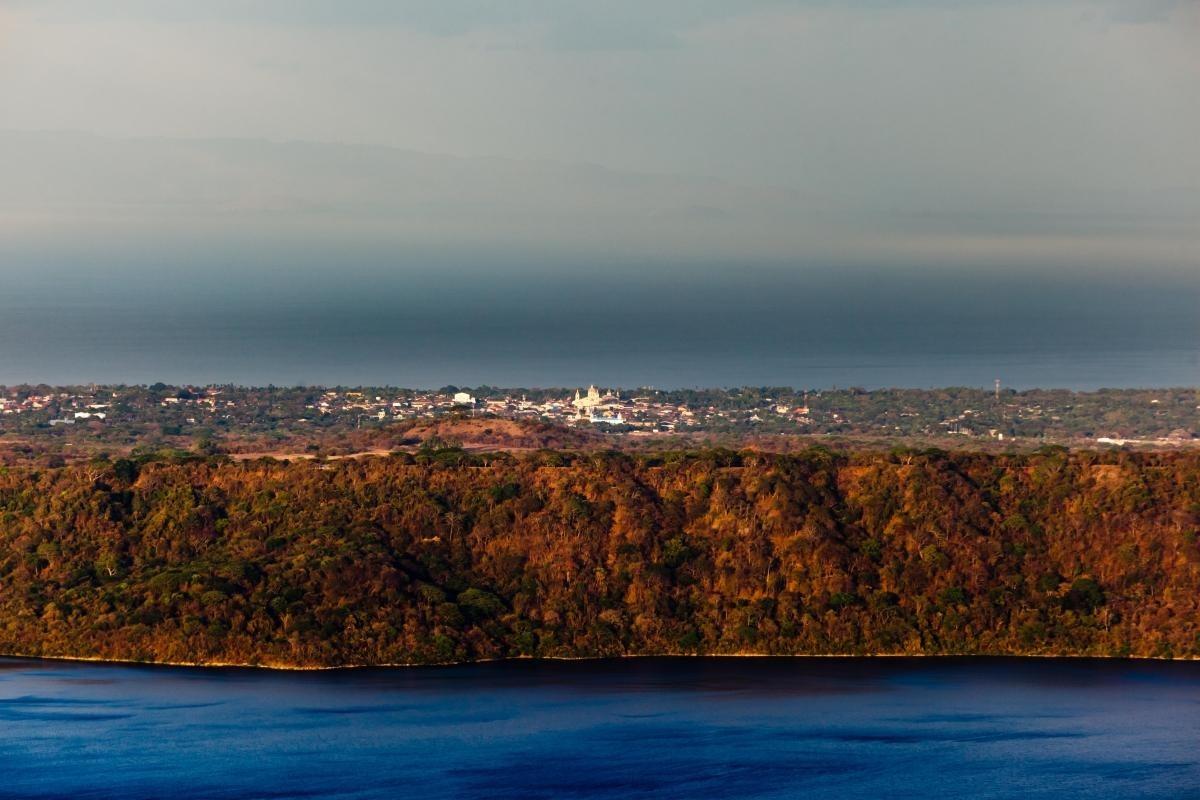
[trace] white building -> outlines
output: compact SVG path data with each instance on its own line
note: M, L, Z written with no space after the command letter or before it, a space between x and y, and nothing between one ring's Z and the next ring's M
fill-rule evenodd
M591 385L588 389L587 395L583 397L577 389L574 399L571 402L574 407L580 410L593 409L606 405L612 405L620 403L620 396L610 391L602 395L596 385Z

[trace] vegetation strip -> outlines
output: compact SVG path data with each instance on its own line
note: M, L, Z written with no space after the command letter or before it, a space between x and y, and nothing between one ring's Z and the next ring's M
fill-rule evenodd
M595 657L675 653L746 654L947 654L1195 657L1200 654L1200 454L1042 451L1020 455L908 450L838 453L818 448L791 455L715 450L645 454L539 452L474 454L450 447L382 458L290 463L204 458L121 460L50 468L9 468L0 472L0 653L194 664L255 664L302 667L435 663L518 657Z

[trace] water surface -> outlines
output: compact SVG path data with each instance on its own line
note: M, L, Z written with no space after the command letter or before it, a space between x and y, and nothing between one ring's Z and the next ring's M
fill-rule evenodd
M511 266L492 270L451 265L400 275L339 263L306 271L282 271L266 279L250 266L217 279L210 264L193 265L193 283L165 266L160 276L114 272L107 281L52 280L53 269L0 294L0 383L192 383L382 385L427 388L446 386L654 386L659 388L733 386L991 387L997 377L1009 388L1072 388L1200 386L1200 280L1151 280L1135 271L1105 280L1070 275L827 269L754 269L732 265L654 270L595 263L539 272Z
M0 659L0 798L179 798L610 798L971 797L986 798L1200 798L1200 664L956 659L641 659L610 662L510 663L444 668L288 673L63 663Z

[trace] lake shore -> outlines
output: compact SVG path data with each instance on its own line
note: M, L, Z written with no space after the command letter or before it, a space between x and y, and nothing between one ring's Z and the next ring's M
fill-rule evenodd
M247 669L267 671L313 673L337 671L463 667L481 664L607 662L652 659L696 659L859 660L863 661L905 659L938 660L969 660L973 659L1027 661L1048 660L1065 660L1111 662L1199 662L1200 657L1188 656L1165 657L1159 656L1123 655L1020 653L872 653L868 654L822 653L781 654L775 653L704 653L656 652L610 656L524 656L441 662L397 662L372 664L304 665L300 664L209 661L163 661L79 656L0 653L0 659L200 669Z

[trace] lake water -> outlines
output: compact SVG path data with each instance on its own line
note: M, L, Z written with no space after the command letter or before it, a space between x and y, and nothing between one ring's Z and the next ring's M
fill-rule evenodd
M488 384L503 387L606 386L675 388L698 386L888 387L991 386L996 378L1011 388L1066 388L1200 386L1200 279L1154 280L1137 272L1104 280L1073 275L1009 273L973 276L970 271L802 270L724 267L670 271L593 265L533 274L513 267L491 271L450 266L401 278L384 270L364 278L363 268L339 264L337 268L260 277L250 266L215 279L212 266L195 265L193 284L166 267L160 275L113 273L103 280L8 279L0 298L0 384L118 382L363 385L426 388Z
M982 659L658 659L557 663L522 662L441 668L293 673L104 665L0 659L0 797L9 798L398 798L917 798L962 796L981 798L1200 798L1200 664Z

